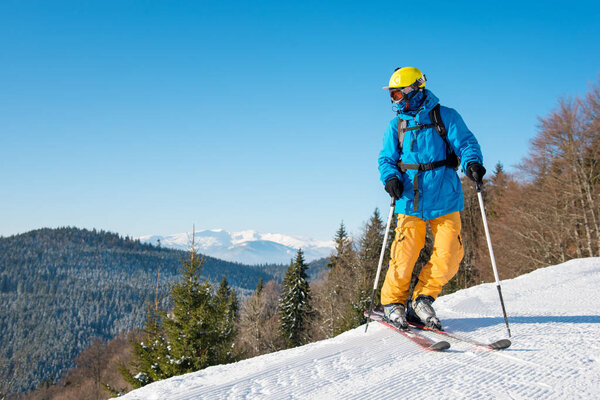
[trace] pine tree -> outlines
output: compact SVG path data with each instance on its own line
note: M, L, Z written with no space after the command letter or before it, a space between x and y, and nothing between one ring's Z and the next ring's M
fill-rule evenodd
M183 272L181 280L170 287L170 295L173 307L170 313L160 312L154 307L149 309L142 342L134 343L134 368L139 372L135 375L123 366L121 372L125 379L136 388L158 380L199 370L212 365L233 361L235 357L233 351L233 343L236 335L235 322L238 305L235 292L229 288L227 281L223 279L214 295L212 284L207 280L201 280L200 274L203 261L193 250L189 254L189 258L183 261Z
M234 340L237 334L236 322L239 305L236 293L229 286L224 276L216 292L215 299L215 311L219 322L217 326L218 334L221 339L220 343L218 344L217 359L218 364L233 362L236 358L234 351Z
M502 214L503 203L503 196L507 188L509 180L502 163L498 162L495 167L494 171L485 188L487 196L485 200L486 215L489 220L493 220L498 218L498 216Z
M201 281L200 276L202 261L194 251L190 251L190 258L183 263L183 275L181 281L173 285L170 292L174 310L164 320L164 329L169 342L171 352L169 360L172 367L171 371L173 376L202 369L208 366L217 364L219 358L215 350L215 346L220 341L218 328L219 317L215 311L211 283L207 280Z
M144 386L152 382L167 378L172 376L165 366L160 360L166 360L169 353L168 346L161 324L162 318L156 307L148 307L146 315L146 320L142 331L141 340L136 340L132 341L134 361L133 365L138 374L133 375L125 365L120 365L119 370L124 379L135 388Z
M282 291L279 304L280 314L280 332L288 347L293 347L308 343L309 339L308 335L309 319L311 315L310 290L307 278L307 272L308 267L305 262L302 250L299 248L295 261L292 262L284 278Z
M263 278L261 277L258 284L254 294L259 297L264 287Z
M347 254L353 251L352 244L352 240L349 236L344 224L342 220L339 228L336 233L334 239L335 245L335 254L330 257L330 261L327 265L328 268L333 269L336 265L340 263Z

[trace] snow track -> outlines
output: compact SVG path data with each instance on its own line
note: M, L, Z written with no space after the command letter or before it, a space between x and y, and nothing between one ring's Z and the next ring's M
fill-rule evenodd
M513 337L511 348L501 351L489 351L449 339L452 348L442 353L424 351L404 337L378 324L370 324L366 335L363 326L328 340L227 365L218 366L156 383L129 393L124 399L402 399L583 399L600 398L600 262L598 258L572 261L537 271L502 284ZM505 337L506 331L498 302L495 284L486 284L439 298L435 304L444 325L462 335L486 342ZM437 340L434 334L425 334Z

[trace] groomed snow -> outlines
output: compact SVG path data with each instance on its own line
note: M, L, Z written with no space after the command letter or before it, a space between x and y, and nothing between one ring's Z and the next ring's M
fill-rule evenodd
M511 326L513 346L506 350L493 352L478 349L466 344L451 341L452 348L444 353L425 352L394 331L372 322L366 334L363 326L327 340L226 365L222 365L155 383L129 393L122 398L127 400L174 399L503 399L598 399L600 394L600 258L574 260L542 269L501 283ZM438 299L434 305L446 328L481 341L487 341L507 337L495 284L483 284Z

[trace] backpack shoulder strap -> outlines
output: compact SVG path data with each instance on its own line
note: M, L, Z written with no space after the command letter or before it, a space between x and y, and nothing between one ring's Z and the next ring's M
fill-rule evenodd
M449 142L447 138L447 130L442 120L441 116L440 105L438 104L429 112L430 118L438 133L445 143L449 154L454 154L454 151Z
M447 135L447 130L442 120L441 116L440 105L438 104L429 112L430 118L440 136L445 139Z
M400 156L402 155L404 138L407 126L407 121L399 117L398 118L398 138L399 152Z
M444 124L441 117L440 104L439 106L439 102L430 112L430 118L438 133L446 144L447 162L448 166L456 170L460 163L458 157L454 151L448 140L447 135L447 129Z

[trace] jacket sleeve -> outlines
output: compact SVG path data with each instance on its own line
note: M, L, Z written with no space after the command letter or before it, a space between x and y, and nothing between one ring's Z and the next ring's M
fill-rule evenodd
M473 133L468 128L460 115L456 110L449 108L445 108L445 115L442 115L442 120L446 123L448 141L453 147L455 152L460 159L462 170L465 171L468 164L472 162L477 162L483 165L483 158L479 144Z
M397 120L396 118L391 121L386 130L383 139L383 147L379 154L378 162L379 166L380 178L383 184L384 184L391 178L395 176L401 179L401 174L397 167L397 163L400 157L399 152L397 129Z

